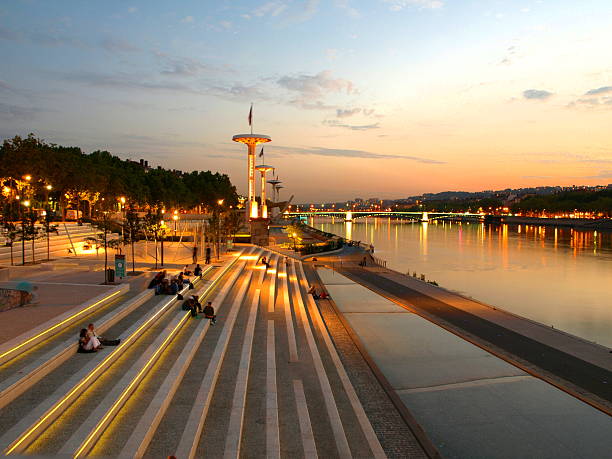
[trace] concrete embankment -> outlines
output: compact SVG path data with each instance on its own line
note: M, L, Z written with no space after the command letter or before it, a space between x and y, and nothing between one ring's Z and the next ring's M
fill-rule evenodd
M318 264L329 262L340 273L399 305L450 331L528 372L564 390L609 414L612 414L612 356L610 349L527 319L464 297L453 292L426 283L386 268L357 266L363 255L355 253L349 255L344 253L342 264L336 263L338 256L319 257Z

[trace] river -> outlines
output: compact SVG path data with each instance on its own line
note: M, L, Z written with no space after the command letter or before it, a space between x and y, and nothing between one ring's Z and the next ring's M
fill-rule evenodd
M366 218L348 222L331 218L318 217L309 219L310 226L351 239L371 243L375 248L375 256L387 260L387 266L401 272L424 274L428 280L435 280L440 286L519 315L612 348L612 233L576 231L572 229L521 225L495 225L472 223L455 223L438 221L423 223L385 218Z

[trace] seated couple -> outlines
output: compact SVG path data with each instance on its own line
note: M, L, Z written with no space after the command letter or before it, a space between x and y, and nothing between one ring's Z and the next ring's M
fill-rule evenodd
M78 353L89 353L96 352L104 346L115 346L120 343L120 339L112 340L107 340L97 335L94 328L94 324L90 323L86 329L81 329L79 338L78 349Z
M186 300L183 304L182 309L191 311L191 317L197 317L199 312L204 314L204 317L210 320L211 325L215 325L216 321L216 315L213 307L211 301L207 302L207 305L203 309L197 295L193 295L192 297Z
M327 299L330 297L329 296L325 290L322 290L320 294L319 295L318 291L314 285L312 285L308 291L309 292L307 293L312 295L314 299Z

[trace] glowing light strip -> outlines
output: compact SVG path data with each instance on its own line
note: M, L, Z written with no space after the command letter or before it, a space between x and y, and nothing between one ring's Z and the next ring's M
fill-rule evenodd
M106 429L106 423L121 407L129 396L131 395L132 389L135 385L141 382L141 379L154 363L157 359L160 353L164 351L170 340L174 338L177 331L189 317L192 312L186 312L183 317L160 346L126 388L100 421L97 426L88 436L79 448L74 454L74 457L80 457L85 455L90 451L98 437L98 433L102 428ZM201 300L210 294L212 290L220 280L238 260L241 257L236 257L210 285L206 289L198 298ZM212 266L207 269L206 273L213 269Z
M165 313L167 307L176 299L173 297L152 316L147 320L134 332L129 336L116 348L114 352L110 354L91 372L59 401L36 423L22 434L4 453L8 455L15 451L21 444L35 433L41 425L42 425L53 415L68 402L68 400L93 378L97 377L110 361L114 359L115 355L120 355L120 351L126 346L140 336L140 332L157 319L159 315Z
M128 337L105 359L84 379L79 383L66 395L59 401L35 424L23 433L5 452L6 455L13 453L21 444L35 433L41 425L42 425L65 404L77 392L92 379L98 375L102 370L106 363L116 355L119 355L119 351L129 344L134 341L136 336L140 336L139 332L144 329L162 313L164 313L168 305L176 299L173 298L168 302L156 313L145 322L133 333ZM224 270L224 271L206 290L205 295L209 291L231 266L233 266L239 257L236 257ZM212 265L206 272L208 272L213 269Z
M83 309L71 316L43 331L25 341L0 355L0 360L6 356L25 346L35 340L74 319L93 308L99 304L106 301L116 295L123 292L123 290L120 290L110 295Z
M161 344L160 346L143 367L140 371L126 388L97 425L97 426L88 436L79 448L74 454L74 457L80 457L88 452L96 441L98 432L104 427L106 422L120 409L124 402L131 394L132 388L136 385L141 382L141 379L150 368L156 361L160 353L165 350L169 342L173 339L178 330L188 318L191 313L187 312L175 327Z

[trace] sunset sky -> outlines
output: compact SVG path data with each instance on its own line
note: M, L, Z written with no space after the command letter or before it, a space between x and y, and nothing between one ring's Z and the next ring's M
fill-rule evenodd
M182 170L207 169L228 173L240 192L246 192L246 152L244 146L230 141L233 134L248 132L247 114L253 102L255 131L273 137L266 147L266 163L276 166L286 195L295 194L295 202L340 200L358 197L396 198L445 190L477 190L527 186L612 183L612 2L608 0L388 0L156 1L15 0L0 3L0 139L33 133L49 142L80 146L87 152L105 148L114 154Z

